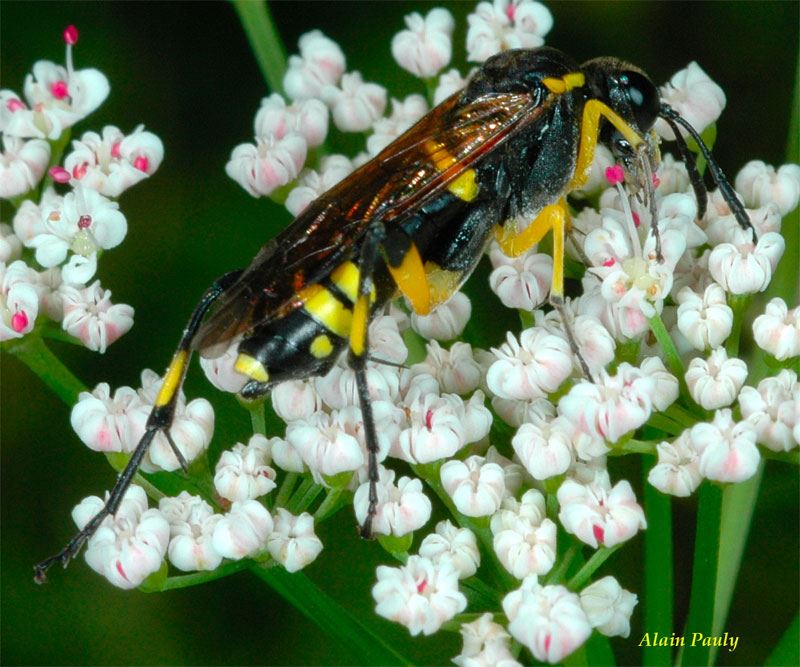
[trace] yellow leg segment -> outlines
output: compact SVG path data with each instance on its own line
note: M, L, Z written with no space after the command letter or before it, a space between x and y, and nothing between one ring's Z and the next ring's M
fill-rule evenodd
M155 401L155 407L159 407L168 404L180 387L181 383L186 371L189 355L188 350L179 350L174 356L166 373L161 387Z
M562 200L557 206L560 214L557 219L553 221L553 249L552 253L553 263L553 271L551 283L551 299L555 298L563 300L564 292L564 268L565 246L565 231L567 220L566 209Z
M495 232L496 238L501 249L507 256L516 257L524 253L541 240L554 226L558 221L566 219L566 203L561 199L558 203L544 207L530 225L524 230L518 234L505 227L497 227Z
M350 349L353 354L361 358L365 352L365 344L367 337L367 328L369 320L369 307L367 295L360 295L357 300L354 308L349 340L350 340Z
M589 176L599 134L601 116L611 123L635 149L644 141L630 126L630 125L607 105L599 100L593 99L585 103L581 124L580 143L576 167L572 180L567 189L569 191L580 188L585 184Z

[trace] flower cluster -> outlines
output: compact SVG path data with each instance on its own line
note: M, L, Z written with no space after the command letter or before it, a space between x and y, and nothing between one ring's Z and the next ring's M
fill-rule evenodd
M653 179L652 204L626 188L627 173L606 149L598 151L566 251L585 268L567 275L582 285L582 296L567 299L562 315L545 307L555 261L536 246L518 258L506 257L496 242L486 250L493 268L488 287L525 325L496 337L496 348L479 349L463 339L473 304L460 292L425 317L395 303L369 324L370 353L365 373L378 450L377 498L370 498L369 457L355 374L343 357L325 377L294 380L275 387L270 400L286 431L269 439L260 433L222 453L211 476L201 464L212 436L214 415L207 401L178 399L170 440L159 434L145 459L145 471L178 469L178 449L207 495L180 494L149 510L143 490L132 486L120 509L89 541L86 560L115 585L134 588L169 562L180 571L215 570L225 560L275 561L294 572L315 560L323 548L314 527L346 504L362 524L377 501L372 527L380 543L400 564L379 566L372 592L378 615L404 625L412 635L432 634L456 619L465 643L456 665L518 664L511 638L541 662L561 662L596 632L627 638L637 598L613 577L566 577L579 550L608 550L636 537L649 524L631 483L616 474L611 457L647 452L659 457L647 476L652 487L672 496L691 496L701 483L733 484L753 477L763 457L797 449L800 442L800 384L795 369L800 352L800 308L774 297L752 323L753 338L776 373L768 377L741 353L738 337L752 296L768 288L785 250L780 221L800 200L800 167L749 162L734 180L756 234L742 228L720 191L712 192L703 215L685 165L666 153ZM430 95L393 99L386 117L387 90L348 70L342 48L317 30L300 37L299 54L290 56L281 94L264 99L255 119L255 143L236 146L225 171L253 196L270 196L295 214L389 144L434 105L463 86L464 77L450 66L454 22L447 9L409 15L390 47L398 66L426 82ZM107 199L123 179L95 174L96 166L132 153L121 145L104 153L98 146L116 134L108 127L102 136L85 136L63 165L75 190L63 198L57 213L2 234L9 255L29 246L46 268L69 259L61 275L89 274L95 254L122 241L115 209ZM99 452L130 452L139 441L160 380L147 370L139 390L101 385L81 395L71 422L83 442ZM534 0L480 2L468 19L467 59L479 63L502 49L539 46L553 23L547 8ZM661 89L662 96L699 130L715 122L725 105L725 94L694 62ZM3 274L4 320L12 330L25 330L37 314L20 306L31 299L46 313L56 306L16 261ZM201 364L209 380L224 391L239 392L246 379L235 371L236 342L227 353ZM325 154L330 120L339 131L365 133L364 151L355 156ZM466 623L467 587L484 591L492 581L494 607L477 609ZM90 231L79 239L64 224L91 202ZM83 526L103 502L91 497L74 511L76 523ZM435 500L452 515L429 529ZM57 195L46 190L39 206L51 211ZM666 141L673 138L668 127L656 127ZM67 319L68 292L58 302ZM149 153L139 168L158 164ZM108 188L89 191L89 182Z
M101 253L120 245L127 232L127 221L116 200L126 190L156 172L164 156L161 139L139 126L127 135L115 126L106 126L101 133L89 131L73 141L71 150L64 157L61 152L69 142L71 128L99 107L111 91L106 77L96 69L74 69L72 48L78 41L78 29L69 25L62 34L66 45L66 65L39 60L25 80L23 97L8 89L0 90L0 131L4 148L0 162L0 196L17 207L11 225L0 222L0 342L20 338L32 332L39 318L61 324L62 329L90 350L102 352L133 326L133 307L111 303L111 294L95 278Z

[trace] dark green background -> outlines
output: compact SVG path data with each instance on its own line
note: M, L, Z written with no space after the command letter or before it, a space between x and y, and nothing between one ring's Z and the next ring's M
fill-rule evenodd
M221 3L44 3L4 1L1 6L2 87L21 91L24 76L37 58L64 62L60 31L71 22L81 30L75 65L100 68L109 78L112 92L103 107L77 127L77 134L113 123L127 132L141 122L163 139L167 156L157 176L122 196L121 205L130 226L127 240L103 258L99 276L115 298L136 308L135 327L103 356L70 347L56 349L89 387L101 381L136 386L141 368L164 369L185 320L201 291L218 275L247 263L261 244L289 219L283 209L252 198L223 174L224 165L234 145L251 140L253 116L266 90L231 6ZM54 570L49 585L37 588L31 580L31 565L59 547L73 530L69 512L82 497L108 489L114 476L102 458L82 446L69 426L69 409L13 358L2 356L2 663L7 664L347 664L353 659L259 582L245 574L191 590L152 595L115 590L78 561L65 573ZM714 153L731 176L746 160L757 157L778 165L784 157L798 45L798 3L550 3L556 25L546 41L581 60L603 54L622 56L641 66L659 83L694 59L724 88L728 98ZM742 636L737 654L720 654L721 662L743 664L761 662L797 608L797 488L794 468L769 464L728 630ZM351 68L387 86L396 97L417 90L414 78L389 65L390 37L403 27L403 14L428 7L421 3L284 3L271 6L289 52L302 32L319 27L342 45ZM307 573L359 615L371 614L374 566L383 560L378 547L357 540L345 512L322 533L327 549ZM406 653L422 663L444 663L460 649L456 637L442 634L404 642ZM676 550L683 558L677 578L685 594L694 505L677 501ZM639 587L640 540L615 555L614 569L630 589ZM218 426L214 441L230 444L247 433L247 418L240 410ZM232 400L213 391L196 369L187 381L188 396L207 395L219 408L230 409ZM456 57L463 59L466 16L474 4L450 5L458 20ZM613 640L624 662L637 662L633 638L642 632L639 614L630 640ZM408 637L401 627L382 623L389 641ZM11 214L4 206L1 219L9 223Z

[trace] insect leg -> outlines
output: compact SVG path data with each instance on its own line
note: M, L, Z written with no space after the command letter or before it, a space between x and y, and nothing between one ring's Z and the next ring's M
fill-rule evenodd
M578 360L585 376L591 381L593 380L589 367L582 355L576 339L572 330L569 315L565 307L564 292L564 252L565 234L568 215L567 214L566 203L563 199L551 206L552 211L550 215L552 223L553 235L553 273L549 300L551 305L555 308L559 315L572 352Z
M559 219L565 215L565 206L560 202L556 204L545 206L530 225L520 233L515 234L513 230L507 230L505 226L495 228L495 237L501 249L507 256L514 257L521 255L542 239L554 226ZM563 268L563 250L562 252L562 270Z
M360 530L361 536L367 539L372 538L372 521L377 511L377 484L379 477L377 457L378 453L378 443L366 377L366 363L368 356L368 328L370 317L370 304L373 287L373 275L378 257L379 246L385 235L385 230L381 224L375 223L369 230L362 245L358 262L359 274L358 296L354 305L351 329L350 333L348 363L355 373L357 389L364 427L365 438L368 455L369 503L367 515Z
M155 436L161 431L166 433L171 426L180 389L183 383L191 354L191 344L202 320L212 303L240 277L241 271L234 271L220 278L207 290L194 310L184 331L177 350L173 357L147 422L144 434L135 449L128 463L114 485L104 506L67 544L61 551L34 566L34 580L38 583L44 583L46 579L46 572L54 563L60 562L65 568L71 559L77 555L84 544L96 531L106 517L115 514L139 467L143 458ZM187 464L168 435L171 446L182 466Z

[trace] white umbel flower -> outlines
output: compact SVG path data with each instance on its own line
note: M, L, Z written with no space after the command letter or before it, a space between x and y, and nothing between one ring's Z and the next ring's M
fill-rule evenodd
M395 60L402 68L423 79L432 77L449 64L452 50L452 33L455 26L452 15L446 9L434 8L423 18L420 14L415 12L405 16L406 29L396 34L392 40L391 50Z
M151 574L160 569L169 544L170 528L168 521L158 509L149 509L146 495L143 489L136 485L130 485L115 515L107 517L89 540L85 553L87 564L117 587L125 589L136 588ZM93 496L85 499L73 509L72 517L80 530L105 506L99 497Z
M267 539L267 548L274 559L283 565L286 570L291 573L301 570L316 559L323 549L323 544L314 531L314 519L311 514L304 512L296 517L283 508L278 508L275 515L273 531L269 535Z
M572 355L569 345L562 337L551 334L541 327L535 327L522 331L518 341L509 331L506 342L497 349L492 350L498 360L489 368L486 381L489 388L497 397L509 399L530 400L543 397L550 393L555 392L564 380L571 374L573 366Z
M723 90L707 75L695 61L688 63L686 68L673 75L668 84L661 87L660 91L662 100L671 106L700 133L709 125L718 119L726 104L726 97ZM669 141L674 140L674 134L665 121L659 118L656 123L655 129L661 137Z
M480 2L473 13L468 16L469 27L467 37L468 60L475 62L482 62L498 52L511 49L540 47L544 42L544 37L552 28L553 18L546 6L533 0L495 0L491 2Z
M454 459L446 462L440 469L441 482L459 512L469 517L490 516L498 509L505 494L505 481L503 469L497 463L487 463L482 456L470 456L464 461Z
M738 395L746 379L748 371L745 362L737 358L729 358L724 348L720 347L713 351L707 360L696 358L692 359L685 375L687 386L692 397L700 406L707 410L713 410L731 405Z
M777 169L758 160L754 160L747 163L737 175L735 179L735 190L742 195L746 206L750 208L758 208L774 203L779 209L781 216L785 216L796 207L800 198L800 166L793 164L786 164Z
M623 589L615 578L611 576L606 576L583 589L580 593L580 603L587 615L591 624L606 636L619 636L627 638L630 634L630 619L634 608L639 601L636 595Z
M444 559L435 564L430 559L419 556L410 556L406 564L396 568L381 566L377 567L377 582L371 591L376 603L376 614L406 626L412 636L420 634L430 635L437 631L443 624L465 609L467 604L466 597L458 590L458 572L450 560Z
M214 480L215 489L220 496L230 501L240 501L257 498L270 492L276 487L276 472L269 464L271 460L269 442L266 437L260 434L254 434L246 446L238 442L232 449L223 452L216 466Z
M709 270L715 281L731 294L744 294L762 292L767 288L778 263L782 256L785 248L785 241L779 233L770 232L760 236L757 244L753 246L752 242L740 241L736 243L726 242L714 247L709 256L708 263ZM737 240L741 239L742 233L736 230Z
M714 481L734 483L749 479L756 473L761 458L756 444L757 436L755 427L748 421L734 422L731 410L726 408L716 412L712 423L700 423L692 427L689 435L692 445L700 454L700 472L704 477Z
M463 648L461 653L452 660L458 667L522 667L520 663L515 660L510 650L510 636L502 626L492 620L492 614L487 612L471 623L462 624L460 631L463 639Z
M521 587L505 596L503 600L503 609L509 620L508 630L513 637L528 648L537 660L553 664L561 662L584 643L590 636L592 627L586 614L582 609L578 595L559 585L542 586L538 583L536 575L531 575L522 582Z
M509 497L504 499L502 508L492 517L490 526L493 534L493 548L503 566L516 578L522 579L532 574L543 575L550 571L555 563L556 555L557 527L546 515L544 498L538 490L529 489L519 502Z
M753 323L753 330L754 338L759 347L768 352L781 362L800 355L800 305L789 311L786 303L780 298L773 298L767 305L763 314L756 317Z
M763 379L756 388L744 386L738 398L743 417L755 427L758 441L774 451L789 451L800 444L797 431L800 424L800 384L794 371L784 368L776 376Z
M733 324L733 310L727 305L725 291L718 283L711 283L701 296L692 291L689 287L682 288L677 295L677 300L679 304L677 312L677 325L679 330L695 349L700 350L719 347L731 333Z
M689 431L687 430L671 443L663 442L657 445L658 461L648 474L648 481L656 488L666 494L678 497L688 497L698 488L703 478L699 468L699 455L689 439Z
M610 547L630 539L641 529L646 528L647 524L642 507L637 502L630 484L627 480L621 480L612 489L606 477L584 485L568 478L558 490L557 495L560 506L559 519L567 532L574 535L583 542L595 548L602 546Z
M213 547L212 540L214 529L223 516L215 513L208 503L199 496L193 496L184 490L179 496L172 498L162 498L159 502L159 509L169 522L171 539L169 544L168 555L170 562L180 570L187 572L192 571L208 571L216 569L222 561L222 557Z
M458 528L448 520L438 522L434 533L428 534L423 540L419 548L419 555L436 563L445 558L450 559L458 571L459 579L465 579L475 574L480 563L480 553L475 535L467 528Z
M230 510L216 525L213 533L212 542L214 549L222 556L233 560L237 560L260 553L266 548L268 538L273 529L273 520L266 508L256 500L234 501Z
M422 316L412 312L411 319L411 325L414 330L425 338L443 341L451 340L461 335L471 315L472 306L468 297L461 292L456 292L449 300L435 307L430 314Z
M376 513L372 520L372 529L374 533L399 537L419 529L430 519L432 507L431 502L423 492L422 483L418 478L401 477L395 486L395 472L379 465L379 479L376 487L378 502ZM356 491L354 498L355 515L360 525L366 521L369 505L369 481L365 481Z

